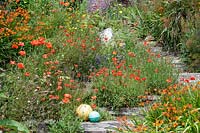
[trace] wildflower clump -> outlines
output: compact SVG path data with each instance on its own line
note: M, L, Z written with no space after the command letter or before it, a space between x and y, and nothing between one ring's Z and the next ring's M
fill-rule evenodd
M15 53L18 53L23 56L24 55L26 55L24 53L20 52L20 50L29 49L31 48L27 46L26 47L22 47L26 44L23 42L25 42L32 39L34 37L30 34L29 33L30 29L31 29L29 25L30 17L28 10L24 9L19 6L13 7L14 8L9 7L10 3L8 1L8 3L2 6L1 5L0 16L0 44L1 42L0 49L1 53L0 54L0 65L4 67L9 60L10 59L15 59L17 58L17 54Z
M129 118L129 120L125 117L119 117L117 120L120 122L121 126L116 130L123 132L185 132L190 133L199 132L200 124L200 102L199 104L200 98L199 100L200 91L199 93L200 87L200 82L193 84L188 83L188 80L185 80L186 85L180 84L176 84L172 85L161 91L160 90L161 95L161 99L157 102L154 103L150 105L150 108L146 111L144 119L135 116ZM194 78L190 78L190 80L194 80Z
M198 132L199 130L200 124L199 120L200 120L199 110L200 112L200 102L199 104L200 99L199 94L200 96L200 82L197 83L192 85L192 84L181 85L181 86L176 84L165 89L161 91L162 99L161 101L152 105L151 110L147 113L147 117L146 118L148 126L153 130L165 132L173 131L180 132Z

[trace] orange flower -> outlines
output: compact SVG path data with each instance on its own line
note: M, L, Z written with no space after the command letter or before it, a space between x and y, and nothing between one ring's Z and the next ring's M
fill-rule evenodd
M58 90L62 90L62 86L57 86L57 90L60 91Z
M49 98L53 100L53 99L58 100L59 98L59 96L55 95L56 96L52 95L49 95Z
M15 65L17 63L14 61L10 61L11 66L12 65Z
M118 53L115 51L113 51L112 54L115 55Z
M96 100L97 96L92 96L91 98L92 100Z
M105 90L107 88L104 86L102 86L102 90Z
M77 73L77 75L76 75L78 78L81 77L81 73L79 73L81 72Z
M69 103L70 101L71 100L65 97L62 99L63 104L64 103Z
M172 81L171 77L170 79L169 77L166 81L166 82L171 83Z
M71 99L72 98L71 94L64 94L64 97L67 98Z
M25 72L24 75L28 77L29 75L30 77L30 73L29 72Z
M76 101L80 102L81 100L81 98L77 98Z
M49 41L47 44L46 42L46 47L49 49L53 48L52 47L52 45Z
M24 69L25 67L23 63L17 63L17 67L20 69Z
M98 88L96 88L93 90L95 94L96 93L98 92Z
M147 62L151 63L152 61L152 59L148 58Z
M64 5L64 6L68 7L70 4L69 2L65 2Z
M18 46L24 46L24 43L23 42L19 42Z
M136 55L132 52L128 52L128 55L131 57L135 57Z
M96 104L91 104L92 109L96 109L97 105L96 107Z
M47 54L43 54L42 57L46 59L47 57L48 59L48 55Z
M156 120L155 124L154 122L153 125L157 127L161 126L164 122L163 120Z
M13 49L18 49L18 45L14 44L11 46Z
M146 46L150 43L148 41L144 41L143 44L145 46Z
M178 124L176 121L173 125L174 129L175 128L179 125Z
M19 51L20 56L25 56L26 54L26 52L24 51Z

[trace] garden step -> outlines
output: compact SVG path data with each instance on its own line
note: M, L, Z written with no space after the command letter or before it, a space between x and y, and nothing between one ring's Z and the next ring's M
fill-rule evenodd
M82 125L83 129L84 127L84 132L87 133L103 133L114 132L114 131L113 129L118 127L119 125L120 127L120 123L117 121L104 121L95 123L87 122L83 122Z

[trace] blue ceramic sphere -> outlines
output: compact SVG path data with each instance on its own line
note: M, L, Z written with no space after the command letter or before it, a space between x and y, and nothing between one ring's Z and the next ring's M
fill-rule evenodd
M96 111L92 111L91 113L90 111L89 118L90 122L99 122L100 120L100 114Z

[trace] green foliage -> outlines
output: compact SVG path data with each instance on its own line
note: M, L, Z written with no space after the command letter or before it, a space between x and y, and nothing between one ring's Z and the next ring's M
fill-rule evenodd
M200 43L199 45L200 37L199 39L200 34L200 30L198 29L197 29L193 32L192 32L190 36L189 36L187 41L186 42L185 51L184 55L186 56L182 57L186 60L185 61L188 65L190 71L195 72L200 72L200 59L199 61L200 55Z
M71 109L67 108L61 111L62 115L61 114L61 119L55 123L52 124L52 126L51 124L49 128L50 132L55 133L66 133L64 132L73 133L78 132L82 133L84 132L82 128L81 127L81 120L75 116L74 110L69 110Z
M199 86L199 82L194 85L179 86L175 85L173 86L168 88L162 92L162 104L160 103L155 103L147 114L146 118L148 126L154 130L155 131L162 131L167 132L171 131L182 132L191 132L189 133L195 132L199 132L200 125L199 120L200 117L199 112L200 108L199 107L200 103L199 102L199 92L198 90Z
M2 98L6 99L7 97L4 93L0 92L0 98Z
M0 126L4 127L5 128L11 129L13 132L13 130L17 132L29 133L30 132L27 127L18 122L13 120L3 119L4 120L0 120Z
M184 25L182 25L182 22L186 21L188 22L192 22L193 26L197 25L196 24L195 19L195 14L198 14L198 2L195 0L191 1L187 0L177 0L172 2L166 1L162 1L142 2L142 3L139 8L136 8L137 13L139 17L139 25L137 28L139 32L139 36L143 37L149 35L147 34L152 34L155 38L159 39L163 44L164 48L167 50L173 51L179 54L182 47L180 42L182 38L185 33L184 29Z
M142 46L141 47L142 43L134 44L130 42L124 47L116 47L112 49L114 54L109 57L107 57L108 67L103 66L94 73L90 74L93 76L92 81L93 85L93 89L97 89L96 93L93 94L97 96L96 104L101 107L104 106L115 109L123 107L132 107L138 105L138 101L139 101L137 97L142 94L146 91L154 92L154 88L159 90L166 87L173 82L175 82L176 78L173 71L172 67L166 63L168 62L163 59L159 59L160 57L158 53L158 55L148 52L149 46Z
M152 104L149 110L145 112L145 117L143 120L137 117L135 117L131 118L131 122L130 124L125 121L128 119L123 119L118 121L122 124L118 130L122 132L145 132L150 133L159 132L186 132L188 133L199 132L200 126L199 117L200 119L199 110L200 112L199 104L200 106L199 97L199 82L198 82L194 84L176 85L178 84L176 84L165 89L161 91L162 96L161 97L161 101Z
M3 128L8 129L14 131L12 130L22 132L29 133L29 131L27 127L18 122L14 120L4 119L1 118L0 121L0 127ZM2 92L0 92L0 97L1 101L3 99L8 99L8 97Z

